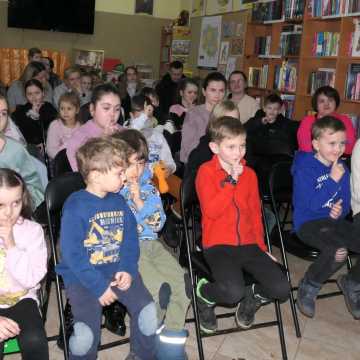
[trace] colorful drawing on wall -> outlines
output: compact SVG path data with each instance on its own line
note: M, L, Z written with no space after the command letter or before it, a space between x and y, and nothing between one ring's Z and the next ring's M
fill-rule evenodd
M202 20L201 33L199 50L198 55L198 66L201 67L216 69L217 68L219 53L221 30L221 16L215 16L213 17L204 17Z
M206 15L210 15L215 14L230 12L232 11L232 0L207 0L206 3Z
M236 56L243 55L244 45L244 41L243 37L239 37L231 40L231 49L230 54Z
M135 5L135 13L143 13L151 15L153 15L153 0L136 0Z
M241 36L244 32L244 25L243 23L240 23L236 24L236 29L235 36Z
M192 7L191 16L193 17L197 17L205 15L205 0L192 0Z
M223 41L222 43L221 41L220 53L219 60L219 64L226 64L228 59L230 43L227 41Z
M172 43L172 47L171 49L172 55L188 55L190 51L190 40L173 40Z
M103 66L104 58L104 51L102 50L92 50L74 49L74 61L75 65L86 68L90 68L101 71Z
M224 22L222 26L222 36L225 37L231 37L235 36L236 24L234 21L229 21L231 22Z
M226 79L229 79L231 73L236 69L236 65L237 57L231 56L229 58L228 56L228 61L227 63L225 75Z
M258 1L259 0L239 0L240 2L240 9L250 9L252 8L252 4Z

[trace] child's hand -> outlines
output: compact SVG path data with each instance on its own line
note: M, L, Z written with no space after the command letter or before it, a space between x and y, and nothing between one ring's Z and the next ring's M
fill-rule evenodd
M111 288L111 283L110 285L99 299L99 301L102 306L106 306L111 304L117 300L118 299L116 295Z
M5 248L8 249L15 247L15 243L13 235L13 224L12 224L9 219L8 221L0 223L0 239L2 239L4 243Z
M129 181L128 184L129 192L130 190L132 200L135 201L140 199L140 187L138 182L136 181Z
M237 181L239 176L242 174L243 170L243 166L240 162L237 164L232 165L231 169L230 174L235 181Z
M332 165L330 176L335 182L339 182L345 172L345 170L342 164L337 162L339 161L337 159Z
M329 214L331 218L336 220L337 219L341 216L342 212L342 204L343 200L341 199L340 199L335 203L333 204Z
M115 275L115 281L114 281L110 284L113 286L117 286L120 290L125 291L129 289L131 285L132 281L132 278L130 274L126 272L117 272Z
M269 123L268 122L268 120L266 116L265 115L262 119L262 123L265 124Z
M1 316L0 319L0 341L4 341L12 337L16 336L20 334L20 328L18 324L14 321L13 320L6 317Z
M118 129L118 128L117 124L111 124L113 125L109 125L104 128L104 135L111 135L117 131Z
M278 262L278 261L275 256L274 257L271 253L267 252L266 253L274 262Z

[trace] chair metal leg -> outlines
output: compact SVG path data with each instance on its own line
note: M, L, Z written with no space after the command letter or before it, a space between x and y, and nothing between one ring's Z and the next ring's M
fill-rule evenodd
M282 355L282 359L284 360L288 360L284 331L282 318L280 304L278 300L276 300L275 303L275 308L278 326L279 335L281 348Z

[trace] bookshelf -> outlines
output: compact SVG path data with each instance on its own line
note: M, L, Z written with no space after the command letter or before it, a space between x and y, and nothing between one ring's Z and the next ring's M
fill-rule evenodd
M255 82L266 86L253 86L249 88L249 94L256 97L263 97L276 90L286 99L294 99L292 119L301 120L311 109L311 79L319 84L333 81L334 86L339 92L341 100L339 112L349 114L359 114L360 104L356 91L360 92L360 83L356 84L356 80L360 80L360 56L360 9L357 8L360 2L356 3L352 0L284 0L282 4L282 16L280 21L250 21L247 27L245 46L244 72L250 77L254 68L256 72L256 78L267 72L267 78ZM274 86L275 81L278 77L277 69L288 66L295 68L292 73L287 74L285 70L282 74L289 78L296 76L296 87L290 91L286 88ZM294 47L294 40L300 41L298 53L287 52L284 48L287 42ZM349 49L354 37L359 43L359 52L352 56ZM350 96L351 91L347 82L348 77L354 83L352 92L356 95ZM354 11L350 13L347 8L352 5ZM299 8L303 6L304 10L302 17ZM261 56L255 53L261 47ZM267 71L259 71L266 65ZM294 4L298 6L294 13ZM269 45L268 41L269 37L272 37ZM266 40L259 40L262 36ZM299 33L302 35L289 35Z
M165 75L168 70L168 68L170 61L171 54L172 32L172 28L168 26L164 26L166 27L162 27L161 31L160 48L160 57L159 74L160 78Z

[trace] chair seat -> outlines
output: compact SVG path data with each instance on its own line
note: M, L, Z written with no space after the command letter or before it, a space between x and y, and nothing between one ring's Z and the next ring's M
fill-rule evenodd
M308 245L301 241L299 237L294 233L290 231L283 231L283 240L285 249L288 253L306 260L313 261L318 258L320 252L319 250ZM271 235L271 241L275 246L280 247L280 240L279 235L277 231L273 231Z

